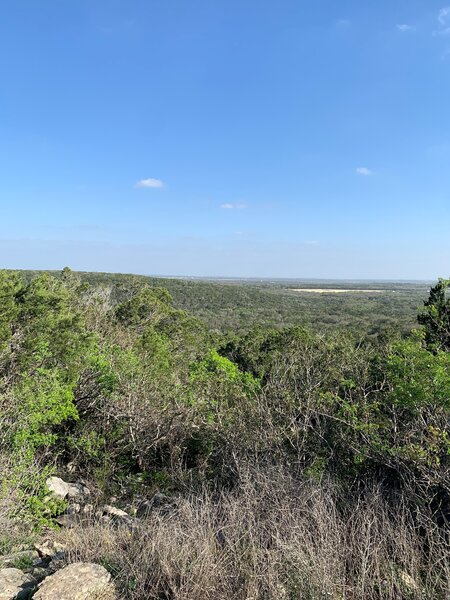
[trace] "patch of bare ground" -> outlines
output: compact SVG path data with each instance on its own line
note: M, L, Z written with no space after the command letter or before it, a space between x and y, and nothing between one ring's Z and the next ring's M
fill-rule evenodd
M322 294L329 293L335 294L344 293L384 293L389 292L394 290L374 289L358 289L322 288L300 288L292 289L291 287L291 291L299 292L312 293Z

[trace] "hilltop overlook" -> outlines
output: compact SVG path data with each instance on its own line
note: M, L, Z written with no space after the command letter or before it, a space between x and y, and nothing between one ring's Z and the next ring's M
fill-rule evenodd
M450 357L448 280L440 280L426 295L424 284L374 284L380 293L316 294L298 292L298 282L226 283L73 272L66 268L60 273L0 272L0 373L1 547L0 584L13 586L19 583L41 600L70 596L67 585L85 579L87 599L95 588L120 599L249 597L250 592L264 598L324 597L365 599L431 597L444 600L449 582L447 528L450 506L449 438ZM425 296L414 330L413 305Z
M450 600L450 136L447 116L450 103L450 6L439 1L283 0L17 0L1 3L0 197L0 600Z

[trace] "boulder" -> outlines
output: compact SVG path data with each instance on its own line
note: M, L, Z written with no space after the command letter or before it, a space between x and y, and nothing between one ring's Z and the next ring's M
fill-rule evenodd
M67 497L69 484L57 477L53 476L46 479L46 484L50 492L55 496L61 499L65 499Z
M113 506L109 505L105 505L102 510L103 514L125 520L130 518L128 514L125 511Z
M39 580L43 579L44 570L49 575L66 566L66 547L62 544L56 541L48 539L34 546L39 554L40 560L34 564L33 574Z
M85 498L90 495L90 490L86 487L79 483L70 483L68 491L68 498L72 500L82 501Z
M61 499L81 500L90 494L89 489L78 483L68 483L58 477L53 476L46 479L46 485L52 494Z
M46 558L52 558L56 555L60 553L64 553L66 549L64 545L56 541L50 540L44 540L43 542L34 545L34 549L38 552L39 556Z
M100 520L106 523L110 522L118 526L125 526L132 527L135 521L136 520L124 511L116 507L108 505L106 505L102 508Z
M111 576L105 568L100 565L92 563L74 563L64 568L52 575L44 579L39 585L39 589L33 597L33 600L91 600L112 594L112 587L110 583Z
M0 600L21 600L29 597L30 592L35 587L36 583L35 579L30 575L24 573L18 569L14 568L6 568L4 569L0 569Z

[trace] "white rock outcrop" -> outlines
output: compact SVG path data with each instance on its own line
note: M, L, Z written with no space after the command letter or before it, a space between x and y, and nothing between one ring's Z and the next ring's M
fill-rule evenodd
M29 597L30 590L33 589L36 583L33 577L24 573L18 569L14 568L5 568L0 570L0 600L21 600Z
M113 589L110 583L111 576L105 568L100 565L92 563L73 563L58 571L54 574L48 577L39 585L39 588L32 600L91 600L106 597L110 598L113 597Z
M46 484L51 493L57 497L61 499L69 498L73 500L80 499L86 496L90 493L88 489L84 486L78 483L69 483L56 476L52 476L46 480Z

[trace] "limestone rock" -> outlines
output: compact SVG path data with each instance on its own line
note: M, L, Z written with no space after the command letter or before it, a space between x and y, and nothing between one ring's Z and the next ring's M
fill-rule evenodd
M135 524L136 519L132 517L124 511L116 507L108 505L105 505L102 509L102 515L100 520L106 523L111 523L117 526L126 526L132 528Z
M79 483L70 483L68 491L68 498L79 501L86 497L90 495L90 490L86 487Z
M53 476L46 479L46 484L52 494L61 499L69 498L75 500L80 500L91 493L85 486L78 483L68 483L58 477Z
M40 584L37 593L33 596L33 600L92 600L95 598L101 598L103 594L107 594L111 593L111 587L109 584L111 576L102 565L90 563L74 563L48 577Z
M69 484L68 484L60 478L53 476L46 479L46 484L51 493L55 496L61 499L65 499L68 493L68 488Z
M66 548L64 545L56 541L50 540L46 540L38 544L35 544L34 547L41 557L50 558L54 557L56 554L64 552Z
M21 600L29 597L30 592L35 586L36 582L34 578L24 573L18 569L12 568L0 569L0 600Z
M116 507L108 505L103 506L103 514L113 517L124 519L128 519L129 515L124 511Z

